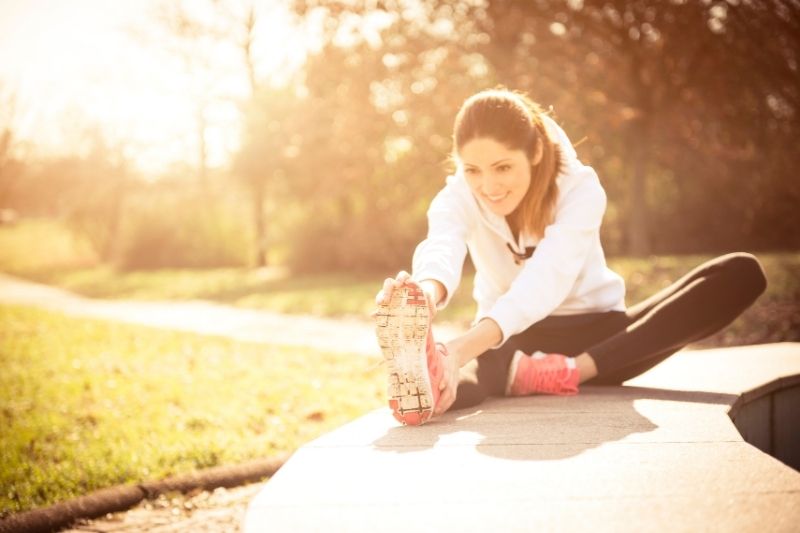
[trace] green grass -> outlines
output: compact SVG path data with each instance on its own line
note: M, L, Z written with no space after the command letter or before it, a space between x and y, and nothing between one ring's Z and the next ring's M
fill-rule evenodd
M109 322L69 318L55 313L15 306L0 306L0 488L0 515L52 503L113 484L138 481L290 451L318 435L383 404L384 382L381 369L365 357L321 353L315 350L248 344L219 338L157 330Z

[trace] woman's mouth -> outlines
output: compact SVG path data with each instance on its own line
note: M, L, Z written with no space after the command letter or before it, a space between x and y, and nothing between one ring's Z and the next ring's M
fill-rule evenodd
M484 197L493 203L497 203L505 199L509 194L509 192L507 192L500 194L496 195L492 195L484 194Z

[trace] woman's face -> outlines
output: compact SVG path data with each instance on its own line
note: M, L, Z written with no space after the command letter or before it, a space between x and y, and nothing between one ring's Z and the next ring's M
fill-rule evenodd
M520 203L528 190L531 179L531 162L524 151L516 149L512 150L491 138L482 137L469 140L460 150L458 156L463 168L465 177L474 195L492 212L501 216L506 216L512 213Z

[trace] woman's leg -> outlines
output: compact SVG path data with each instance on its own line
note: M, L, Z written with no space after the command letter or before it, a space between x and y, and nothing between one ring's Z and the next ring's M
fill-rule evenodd
M688 344L706 337L720 330L731 322L753 303L766 290L766 279L762 267L753 255L742 253L722 256L701 265L674 284L625 312L631 322L623 331L587 349L598 370L598 376L591 381L598 384L616 384L643 373Z
M460 378L455 400L450 409L453 410L471 407L482 403L489 395L487 388L478 380L477 373L477 360L474 359L462 368L460 374Z
M651 368L686 345L715 333L731 322L757 299L766 287L766 278L758 261L750 254L738 253L722 256L702 264L668 287L624 312L611 312L566 316L550 316L532 326L524 332L511 338L499 349L489 351L479 357L477 363L464 368L453 409L474 406L490 396L502 396L505 391L508 369L514 353L519 349L528 355L537 350L571 356L589 353L598 369L598 374L591 382L597 384L618 384Z
M551 316L535 324L525 331L508 339L500 348L488 351L463 368L455 402L452 409L471 407L480 403L490 396L504 396L509 366L515 352L519 350L529 354L537 350L573 355L581 354L589 347L615 334L625 328L630 321L625 313L619 311L566 316Z

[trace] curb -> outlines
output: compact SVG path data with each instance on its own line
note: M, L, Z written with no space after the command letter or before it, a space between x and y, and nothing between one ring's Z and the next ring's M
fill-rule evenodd
M229 488L260 480L275 474L288 458L290 454L282 454L272 458L255 460L232 466L222 466L167 478L162 480L116 486L95 491L83 496L55 504L51 506L18 513L0 521L0 533L23 532L48 532L61 529L80 519L96 518L109 513L124 511L146 499L152 499L163 493L176 491L183 492L199 489Z

